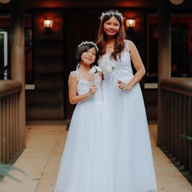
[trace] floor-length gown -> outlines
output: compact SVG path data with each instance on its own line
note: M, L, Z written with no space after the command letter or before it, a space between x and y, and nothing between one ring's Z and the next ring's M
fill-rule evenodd
M117 79L121 80L127 83L132 79L133 75L130 58L130 55L128 51L124 50L121 56L121 61L116 61L110 58L110 54L103 55L99 60L99 65L102 69L104 73L104 79L102 85L103 99L105 112L104 112L108 130L111 147L109 153L112 160L114 187L114 192L156 192L157 190L151 147L145 108L142 93L138 82L131 90L119 90L117 83ZM109 65L114 66L112 73L105 73L106 69L109 69Z
M65 146L61 161L57 180L55 190L55 192L113 192L112 184L111 164L106 151L108 151L108 143L103 123L103 110L102 95L100 87L100 77L96 73L94 82L87 81L82 78L80 73L77 69L76 74L78 78L77 93L82 94L88 92L92 83L96 84L97 88L97 92L93 96L86 100L77 104L73 113Z

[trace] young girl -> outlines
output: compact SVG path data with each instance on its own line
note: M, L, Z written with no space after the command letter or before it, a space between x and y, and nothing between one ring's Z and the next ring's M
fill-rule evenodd
M100 25L98 33L98 39L97 44L99 48L99 55L100 57L98 63L104 73L104 79L102 85L105 118L107 123L106 130L108 127L108 134L111 140L110 149L108 153L112 160L114 183L114 192L157 192L153 161L145 109L142 94L139 83L145 73L145 69L137 49L133 42L129 40L125 40L125 33L123 23L123 17L121 13L117 11L111 10L103 13L102 12ZM137 72L134 75L132 69L131 60Z
M59 172L56 185L55 192L113 192L110 188L112 182L109 184L111 180L110 164L108 160L107 153L108 140L107 140L103 122L103 109L102 96L100 87L101 81L101 74L97 73L98 67L90 73L91 65L95 65L98 57L98 47L92 42L86 41L78 45L76 55L78 63L77 70L70 73L69 80L69 100L71 104L77 104L73 113L63 155L61 161Z

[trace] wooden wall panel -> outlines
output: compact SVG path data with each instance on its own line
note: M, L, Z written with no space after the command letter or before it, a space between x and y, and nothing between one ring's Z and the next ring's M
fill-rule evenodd
M33 90L27 91L27 99L26 97L27 105L27 120L65 120L64 101L64 77L63 72L64 72L63 49L63 11L53 10L38 10L34 11L34 25L33 32L34 30L33 41L34 45L33 46L34 53L33 57L34 65L34 79L35 89ZM45 31L43 26L43 22L45 18L53 18L53 29L49 32Z

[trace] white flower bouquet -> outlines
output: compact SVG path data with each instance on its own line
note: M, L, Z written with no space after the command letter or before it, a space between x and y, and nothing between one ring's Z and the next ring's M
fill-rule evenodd
M90 74L95 74L103 72L102 71L102 70L98 65L97 67L96 65L92 67L89 71Z
M117 81L117 79L114 74L115 66L114 64L109 64L105 67L104 72L106 74L110 74L112 79L113 76Z
M106 74L112 74L115 68L115 65L111 64L109 64L105 67L104 72Z

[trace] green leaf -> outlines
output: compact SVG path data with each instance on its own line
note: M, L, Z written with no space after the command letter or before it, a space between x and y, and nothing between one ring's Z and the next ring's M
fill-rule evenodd
M14 170L19 172L27 176L25 172L22 170L18 168L11 165L1 164L0 165L0 175L9 177L10 178L18 182L22 182L21 181L10 174L9 171L10 171Z
M190 141L192 141L192 137L191 137L187 135L179 135L182 137Z

